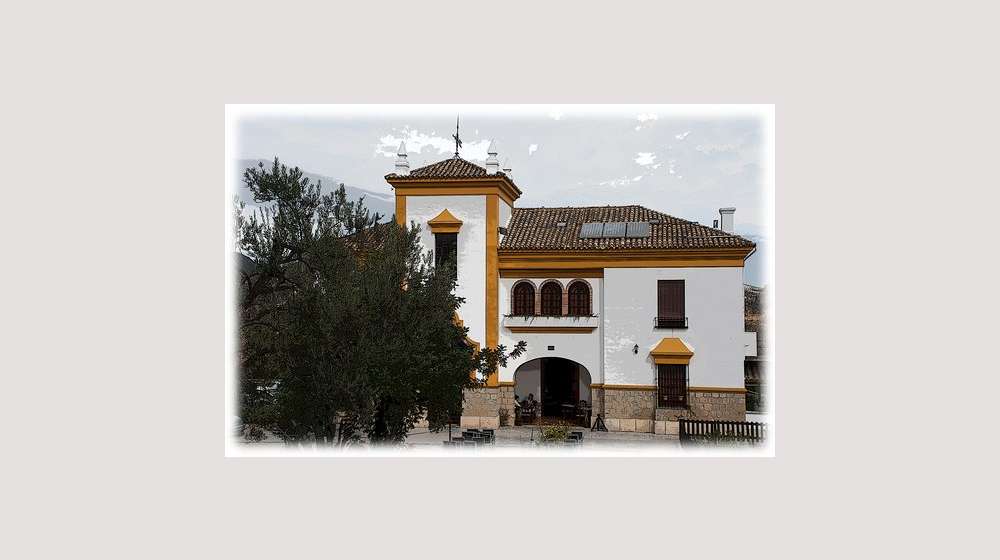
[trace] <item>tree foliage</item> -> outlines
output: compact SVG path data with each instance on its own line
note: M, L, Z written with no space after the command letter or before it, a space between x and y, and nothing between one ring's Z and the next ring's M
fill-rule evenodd
M504 347L476 352L466 342L466 330L455 324L456 310L463 300L454 295L455 277L453 268L434 268L429 254L422 254L416 225L406 229L394 222L378 223L381 216L368 214L362 200L348 202L343 185L331 194L323 194L320 183L312 184L298 168L288 168L275 159L272 166L247 169L242 179L261 208L248 215L243 204L235 202L237 251L246 257L240 267L239 314L241 403L246 421L274 425L292 438L341 445L364 437L373 442L400 442L423 413L435 429L447 422L449 414L461 411L462 390L477 387L509 357ZM523 342L509 354L516 357L524 348ZM276 390L263 390L278 381Z

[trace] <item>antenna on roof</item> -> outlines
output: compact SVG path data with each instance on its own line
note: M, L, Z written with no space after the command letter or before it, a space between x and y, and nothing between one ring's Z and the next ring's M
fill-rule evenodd
M456 133L452 136L455 140L456 144L455 158L459 158L459 148L463 145L459 137L459 115L456 118Z

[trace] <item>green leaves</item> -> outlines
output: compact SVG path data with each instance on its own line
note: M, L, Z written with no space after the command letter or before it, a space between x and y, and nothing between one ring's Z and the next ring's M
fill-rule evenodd
M467 331L454 323L455 312L464 301L454 295L454 270L434 268L418 242L418 227L405 228L394 222L379 224L360 201L347 201L344 186L326 196L296 168L289 169L276 159L270 169L262 164L244 172L244 182L263 209L245 217L244 206L236 202L237 246L253 263L240 267L240 346L243 417L267 417L291 439L341 445L366 437L371 442L399 443L424 413L433 427L439 427L462 408L463 389L479 386L497 367L525 350L521 342L508 357L504 347L476 352L465 343ZM279 382L273 398L259 399L255 387ZM253 407L269 406L255 414Z

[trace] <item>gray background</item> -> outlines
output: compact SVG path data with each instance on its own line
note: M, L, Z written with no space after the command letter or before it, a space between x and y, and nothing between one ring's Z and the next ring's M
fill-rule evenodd
M589 7L578 3L288 5L91 3L13 5L1 21L6 87L2 104L6 248L4 321L6 550L48 558L98 549L104 557L172 558L193 552L242 557L445 550L497 558L551 547L596 557L660 554L766 557L926 554L970 555L984 544L989 517L977 514L987 462L979 455L990 432L945 431L947 416L975 425L990 410L995 277L990 270L996 124L993 17L963 3L894 7L889 4L619 4ZM223 458L226 339L225 272L224 103L325 102L774 103L780 128L780 189L776 189L774 327L783 326L774 346L780 450L775 459L368 459L268 460ZM571 500L567 515L524 519L524 500ZM929 285L946 301L932 319L925 313ZM485 544L472 527L509 526Z

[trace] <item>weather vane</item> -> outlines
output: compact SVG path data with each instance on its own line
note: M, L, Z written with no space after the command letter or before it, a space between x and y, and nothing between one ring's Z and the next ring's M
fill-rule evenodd
M459 137L459 117L456 117L456 134L452 136L456 142L456 148L455 157L458 158L459 156L459 148L463 145Z

